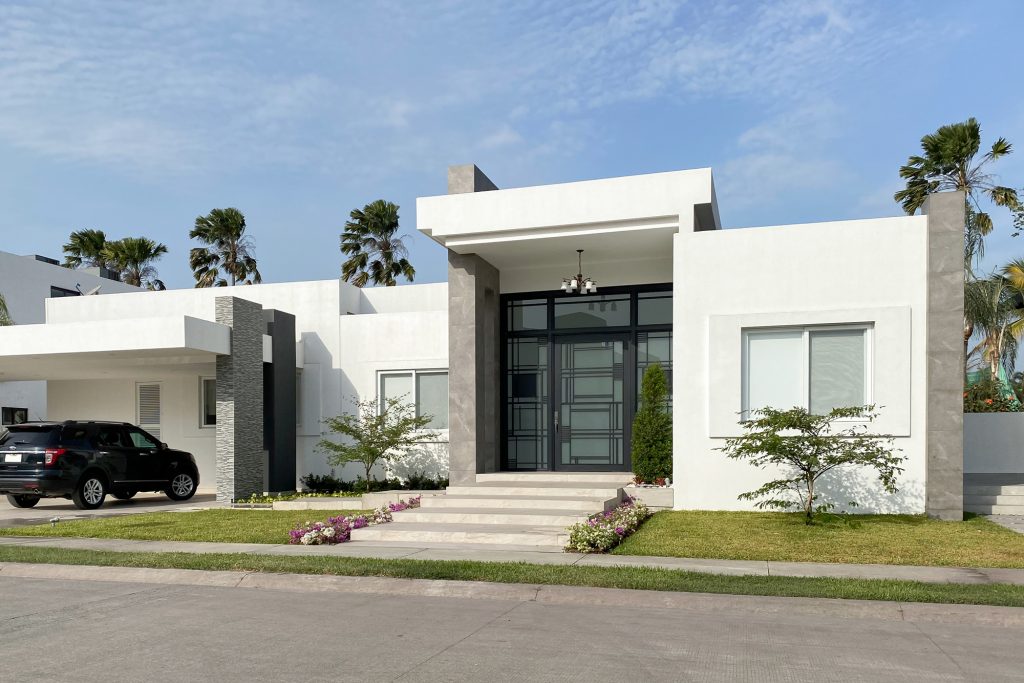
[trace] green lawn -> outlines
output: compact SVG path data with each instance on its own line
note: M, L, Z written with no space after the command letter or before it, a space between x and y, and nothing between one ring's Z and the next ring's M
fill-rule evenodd
M228 509L211 509L199 511L143 513L91 519L63 521L52 527L48 524L7 528L0 528L0 535L15 536L51 536L156 540L283 544L288 542L288 532L298 524L325 520L329 517L342 514L351 516L373 512L361 510L340 510L336 511L316 510L293 511Z
M1024 586L937 584L901 581L750 576L726 576L659 569L619 567L592 567L459 561L388 560L324 556L286 557L233 554L139 553L45 548L0 546L0 562L21 562L81 565L248 571L277 573L387 577L439 580L482 581L509 583L582 586L726 594L832 598L961 604L1024 606Z
M962 522L942 522L915 515L853 515L845 519L832 519L808 526L799 514L776 513L697 511L665 511L657 513L612 552L616 554L748 560L755 560L1024 568L1024 536L999 526L981 517L972 517Z

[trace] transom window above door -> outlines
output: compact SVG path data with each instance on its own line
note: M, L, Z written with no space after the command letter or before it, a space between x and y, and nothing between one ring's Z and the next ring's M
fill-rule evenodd
M749 329L743 331L742 418L748 419L753 411L766 407L785 410L795 407L803 407L813 414L825 414L838 407L862 406L871 403L870 343L871 327L866 325L775 328Z

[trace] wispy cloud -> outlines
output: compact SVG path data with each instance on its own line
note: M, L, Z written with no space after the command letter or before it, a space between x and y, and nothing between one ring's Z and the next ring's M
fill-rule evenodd
M595 118L607 107L666 98L677 101L717 97L752 101L777 115L793 102L795 90L824 93L866 63L879 62L912 36L906 29L876 15L871 6L839 0L787 0L776 3L683 3L666 0L587 0L572 3L524 2L509 6L479 2L395 3L371 7L315 8L250 0L226 3L185 0L164 4L126 2L17 2L0 6L0 139L46 156L161 173L215 167L221 172L254 164L345 164L372 156L373 169L410 169L447 159L501 152L523 159L571 153L595 126ZM737 144L752 168L772 162L768 155L784 155L780 143L763 137L773 131L752 129Z

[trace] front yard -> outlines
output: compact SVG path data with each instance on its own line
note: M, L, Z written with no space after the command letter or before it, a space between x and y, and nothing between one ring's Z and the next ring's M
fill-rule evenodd
M942 522L915 515L852 515L846 518L834 517L811 526L806 525L799 514L779 513L700 511L664 511L657 513L617 547L612 554L745 560L983 567L1024 568L1024 536L999 526L981 517L972 517L962 522Z
M54 526L48 524L8 528L0 528L0 535L108 538L145 540L256 543L277 544L287 543L290 531L298 525L339 515L359 515L373 512L364 510L313 510L293 511L226 509L210 509L190 512L160 512L133 514L84 520L61 521Z

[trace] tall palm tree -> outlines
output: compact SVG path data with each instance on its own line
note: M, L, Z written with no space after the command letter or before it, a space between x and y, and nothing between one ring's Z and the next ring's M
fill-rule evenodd
M109 262L120 272L122 281L128 284L153 290L166 290L165 284L157 277L158 272L152 263L169 251L165 245L144 237L128 237L108 243L106 254Z
M4 296L0 293L0 326L9 326L14 324L14 322L10 315L8 307Z
M894 193L894 198L909 216L921 208L929 194L944 191L963 191L965 195L964 253L965 309L963 332L963 375L966 382L970 344L976 328L976 321L983 318L986 297L979 291L985 288L980 285L969 291L971 283L977 280L974 270L975 264L984 252L984 237L992 231L993 225L990 215L981 208L980 199L986 197L996 205L1016 209L1020 204L1016 191L1008 187L997 185L994 177L989 171L989 164L1012 153L1012 145L1004 138L997 139L979 161L974 161L981 149L981 131L979 122L971 116L967 121L946 125L921 139L922 156L912 155L899 171L900 177L906 179L906 187ZM972 313L971 308L981 306Z
M87 229L72 232L69 237L69 241L62 247L65 255L64 266L71 268L88 267L94 267L109 268L110 266L106 250L108 243L104 231L96 229Z
M190 253L189 260L198 288L205 287L260 283L262 281L253 252L254 248L252 238L245 234L246 225L244 215L237 208L213 209L207 216L197 217L194 228L189 233L190 238L198 239L207 246L193 248Z
M402 276L412 282L416 271L407 258L408 250L404 242L405 236L396 236L399 226L399 205L380 199L367 204L363 209L353 209L341 237L341 252L350 257L342 264L342 278L358 287L363 287L371 281L376 285L395 286L397 277Z

